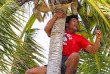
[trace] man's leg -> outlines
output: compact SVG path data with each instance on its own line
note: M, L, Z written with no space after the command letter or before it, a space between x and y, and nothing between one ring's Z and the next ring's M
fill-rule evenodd
M45 66L41 66L43 67L39 67L27 70L25 74L46 74L47 67Z
M71 54L65 62L65 65L67 69L66 70L65 74L70 74L74 71L75 71L76 68L78 63L79 63L79 54L76 52L75 52Z

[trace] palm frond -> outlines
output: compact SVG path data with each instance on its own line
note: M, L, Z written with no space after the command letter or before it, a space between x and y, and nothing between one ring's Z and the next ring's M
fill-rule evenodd
M79 13L88 32L89 35L90 33L89 39L90 37L91 42L94 43L93 39L95 35L95 31L98 29L100 29L102 32L102 34L104 37L103 36L101 40L103 41L102 44L103 42L102 46L105 47L109 44L109 39L106 37L109 37L109 32L110 34L109 29L110 31L109 25L109 21L107 17L106 16L105 12L103 10L107 8L104 8L104 6L102 11L102 7L97 4L101 3L100 2L93 0L95 1L91 0L87 0L89 1L85 1L82 3L83 5L79 11ZM101 73L108 72L108 67L110 66L106 65L102 65L104 66L108 66L105 68L103 68L101 63L100 60L101 56L102 58L101 54L102 56L104 51L105 52L103 47L103 51L99 53L96 54L98 55L94 55L94 59L95 57L94 61L94 66L98 66L97 67L94 71L93 69L92 72L89 72L90 70L90 67L87 71L87 72L85 71L84 73L88 73L86 72L92 73L91 74L94 72L97 73ZM109 59L108 56L103 55L106 57ZM85 67L85 68L84 70L88 68L89 67ZM106 63L109 61L107 60L105 63ZM93 65L92 63L90 62L92 64L91 66ZM92 30L92 35L91 33ZM108 10L104 10L106 11ZM108 50L107 48L106 50Z
M24 74L26 70L30 68L36 67L40 64L36 63L37 60L39 63L43 63L42 59L41 61L41 57L45 58L46 57L41 54L41 53L44 49L34 40L32 39L34 38L28 37L27 38L28 42L30 39L30 43L25 41L24 42L20 40L19 41L19 37L15 32L15 30L19 30L17 31L21 32L20 28L22 28L22 23L18 20L24 20L21 18L25 17L22 15L18 13L20 12L16 12L18 11L16 10L23 11L18 9L21 8L13 1L8 1L2 2L5 0L1 0L3 1L0 1L1 6L0 9L0 48L1 46L0 53L1 53L0 56L0 60L1 64L0 65L0 71L4 73L4 72L8 74L9 73L22 73ZM9 67L11 66L12 68L12 72ZM31 26L29 26L28 30L30 30ZM40 57L38 57L37 56L39 56L42 56ZM28 34L27 32L27 34L26 37ZM36 55L33 54L38 54ZM29 60L30 58L30 62Z
M8 66L10 66L12 62L13 59L12 58L14 54L15 56L14 51L15 53L15 48L18 48L18 46L14 43L18 41L18 37L19 37L14 31L12 28L13 27L19 30L20 31L18 27L21 27L21 23L16 18L13 14L15 13L18 8L19 7L15 7L17 6L16 3L15 3L12 1L7 1L3 0L1 1L0 2L0 6L1 4L0 9L0 45L1 49L0 50L1 51L0 58L1 56L0 61L3 62L0 66L1 66L0 68L1 72L3 71L7 73L8 72L10 72ZM5 59L7 56L7 59L9 59L12 61L8 61ZM15 58L17 58L16 56Z
M40 44L39 44L34 40L32 36L36 30L37 29L31 29L27 31L26 31L24 39L23 48L23 50L26 50L24 51L18 50L17 49L16 53L22 61L21 63L19 60L14 59L15 61L14 60L15 67L12 67L12 71L14 74L18 73L16 74L23 73L24 74L25 73L27 69L34 68L39 66L39 62L41 64L45 63L44 62L42 58L47 58L42 54L44 54L43 51L45 51L41 46L40 48Z
M85 73L89 74L87 73L94 74L98 74L99 72L98 73L98 68L95 66L97 66L96 61L94 58L94 55L87 53L82 53L82 51L79 53L81 54L80 57L81 58L78 66L78 72L75 74L87 74ZM104 46L100 46L98 53L98 60L100 65L101 73L100 71L101 74L110 73L110 69L109 71L110 67L108 66L110 66L108 62L110 62L110 58L107 56L106 55L106 54L101 52L104 50ZM86 57L85 58L85 56L86 56Z

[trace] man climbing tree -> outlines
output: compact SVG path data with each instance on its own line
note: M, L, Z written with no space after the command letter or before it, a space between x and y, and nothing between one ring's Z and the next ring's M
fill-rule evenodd
M96 39L94 45L93 45L86 39L82 36L75 34L75 33L77 30L79 25L78 24L78 16L76 15L70 15L72 16L67 16L65 26L66 27L65 30L65 34L63 46L62 58L61 67L61 74L75 74L77 70L77 66L79 61L79 55L78 53L82 47L83 49L83 50L88 52L91 53L95 54L97 52L101 36L101 32L100 30L96 30L95 36L96 34ZM46 26L44 30L45 30L45 31L50 38L51 35L51 30L53 25L57 18L63 18L65 15L65 13L61 11L59 11L52 17L54 18L50 19ZM45 74L47 70L47 65L45 66L39 67L27 70L26 73L27 74Z

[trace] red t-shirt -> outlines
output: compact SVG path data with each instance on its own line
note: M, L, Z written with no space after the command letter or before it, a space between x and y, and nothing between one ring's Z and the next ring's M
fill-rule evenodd
M65 35L63 45L63 51L62 55L67 56L68 57L71 53L75 52L79 52L82 47L84 51L86 47L86 46L91 44L92 45L88 40L83 37L83 36L71 33L67 31L65 31Z

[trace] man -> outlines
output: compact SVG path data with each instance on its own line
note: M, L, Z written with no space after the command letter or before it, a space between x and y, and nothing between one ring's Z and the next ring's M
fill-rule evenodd
M101 36L101 34L100 30L97 30L95 34L96 34L96 39L94 45L93 45L86 39L82 36L75 34L75 33L77 30L79 25L78 24L78 17L75 15L70 15L72 16L68 16L66 19L66 28L64 40L63 47L62 57L61 72L63 74L75 74L75 73L77 69L77 65L79 61L79 55L78 53L82 47L83 49L83 50L88 52L91 53L95 54L97 52ZM59 11L52 17L54 18L50 19L46 26L44 30L45 30L45 31L50 38L51 35L51 30L54 23L57 18L61 18L65 16L65 13L61 11ZM41 66L43 67L39 67L27 70L26 73L27 74L45 74L47 69L47 66Z

